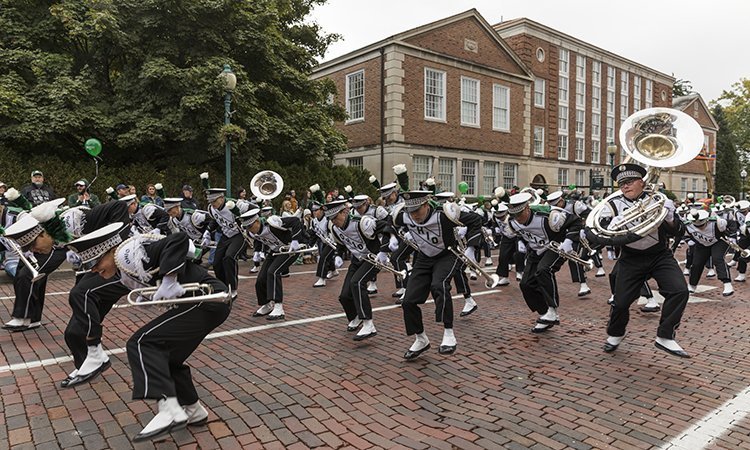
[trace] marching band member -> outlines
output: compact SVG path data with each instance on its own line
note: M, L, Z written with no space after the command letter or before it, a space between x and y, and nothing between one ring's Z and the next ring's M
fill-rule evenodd
M266 320L283 320L285 316L283 305L283 294L282 273L288 270L299 255L298 251L300 247L299 240L302 236L302 224L300 219L295 216L281 218L275 215L265 218L260 217L261 210L256 208L248 211L240 216L241 226L253 240L261 242L267 251L265 259L257 277L255 287L259 308L252 317L268 316ZM279 253L282 246L288 247L288 252Z
M199 401L189 368L185 362L206 336L225 321L232 309L228 302L195 301L175 304L161 315L139 329L127 342L127 354L133 377L133 399L152 399L158 402L158 413L132 440L136 442L150 440L186 426L205 423L208 413ZM190 245L188 236L183 233L176 233L166 237L157 235L140 235L127 239L127 227L115 222L69 243L68 247L79 255L82 262L103 279L111 279L120 272L122 283L130 288L155 285L160 281L152 300L173 299L187 296L183 284L196 282L210 286L214 292L230 293L228 288L204 269L188 260Z
M26 331L40 326L46 291L47 276L59 267L66 259L66 252L63 245L71 240L64 223L59 217L57 209L66 199L61 198L55 200L44 202L33 208L5 230L5 238L15 242L18 250L22 252L29 251L33 252L38 265L39 275L43 274L41 279L34 279L30 268L25 263L18 266L13 282L15 297L11 321L4 324L2 328L14 331Z
M734 292L731 282L729 270L724 258L729 249L728 244L721 240L727 231L727 221L720 217L709 217L709 213L704 210L698 210L690 213L687 219L685 227L686 233L695 241L692 265L690 269L688 292L694 293L700 280L706 261L710 258L715 266L719 280L723 283L724 288L722 296L731 296Z
M746 249L750 247L750 235L748 232L748 225L750 225L750 201L744 200L740 200L737 205L738 209L737 215L738 221L738 244L742 249ZM733 281L745 282L746 280L747 261L735 253L735 257L737 261L737 268L738 274Z
M392 220L391 214L399 204L404 203L399 192L404 192L409 190L409 179L405 164L399 164L393 167L394 174L396 175L397 181L381 186L374 176L370 176L370 181L379 191L381 199L384 201L384 206L377 206L375 213L376 219L386 220L390 224ZM393 267L398 271L408 270L407 264L409 257L413 254L414 250L407 244L403 242L396 236L394 236L394 242L389 244L389 248L396 247L392 251L390 260ZM397 290L392 295L392 297L401 297L405 289L405 281L394 275L394 279ZM367 289L370 294L377 293L377 287L374 280Z
M444 334L439 350L439 354L452 354L457 349L457 342L453 330L453 308L450 290L450 280L461 263L448 247L458 248L454 228L467 226L466 236L478 240L481 235L481 220L477 215L461 212L457 204L447 203L441 207L429 202L431 191L410 191L403 194L404 207L394 210L393 226L406 228L419 248L418 255L415 260L402 304L406 332L408 336L416 335L415 341L403 356L407 360L415 359L431 346L424 330L420 305L425 303L430 292L434 298L436 323L442 322L444 326ZM467 257L475 257L467 251Z
M668 246L669 235L680 235L681 226L674 216L674 204L668 200L665 204L667 214L664 221L643 237L631 232L619 238L600 237L587 228L586 238L595 245L614 245L623 246L618 261L618 273L616 278L614 303L611 308L604 351L611 352L616 350L624 338L629 318L629 306L638 299L643 283L649 278L654 278L659 286L660 292L665 298L662 308L655 346L671 354L686 358L690 356L675 342L675 333L680 324L682 315L687 304L689 293L678 264ZM620 222L619 216L641 199L648 198L644 190L646 169L636 164L621 164L613 169L612 178L618 185L623 195L609 200L608 209L611 219L609 224L602 223L610 228Z
M509 225L526 243L528 249L526 262L520 286L524 299L531 310L538 313L539 317L532 331L534 333L543 333L560 323L557 310L559 306L559 293L554 275L566 260L558 253L548 248L550 241L558 242L561 253L574 253L574 242L579 239L579 231L582 226L580 218L561 209L534 205L533 210L529 203L533 197L528 191L511 196L508 210L511 217Z
M387 252L389 239L383 236L387 234L388 225L385 220L378 220L369 215L359 216L350 215L350 204L345 200L339 200L328 203L324 206L325 214L329 221L329 230L336 241L346 247L351 253L352 259L339 296L339 300L349 321L347 331L354 331L361 325L363 326L353 339L359 341L375 336L377 332L373 322L371 305L366 286L366 282L379 271L378 267L368 260L368 255L375 254L378 262L383 265L388 264Z
M585 296L591 293L591 291L586 281L586 274L581 265L569 259L568 265L573 283L579 283L580 286L578 294L579 297ZM574 214L574 203L566 201L563 191L559 190L552 193L547 196L547 202L551 207L565 210L569 214ZM580 242L575 242L573 246L573 252L580 255Z
M168 224L171 233L182 232L186 234L196 247L201 249L200 255L197 256L197 260L200 260L200 256L211 243L209 227L211 220L207 211L189 209L183 207L183 199L178 197L168 197L163 199L164 205L164 209L170 217Z
M152 233L165 235L170 233L168 224L170 219L169 215L161 207L151 203L142 205L139 204L136 194L130 194L120 198L118 201L123 202L129 206L130 220L133 227L133 232L140 233Z
M498 263L496 273L500 278L498 286L505 286L510 284L509 278L509 268L510 264L515 264L516 276L516 281L521 281L525 265L526 251L523 242L508 224L508 206L504 203L499 203L495 208L491 221L491 225L496 235L500 236Z
M316 275L318 278L313 287L322 287L326 286L326 280L336 275L337 269L343 265L343 260L337 254L337 249L330 245L330 238L328 237L329 219L325 216L324 205L314 201L311 205L312 213L311 228L316 238L316 242L319 252L319 257L316 269Z

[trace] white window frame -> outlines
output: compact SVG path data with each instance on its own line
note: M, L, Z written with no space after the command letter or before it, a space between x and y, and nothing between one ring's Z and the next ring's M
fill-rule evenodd
M687 189L688 179L685 177L681 177L680 182L681 190L683 193L687 193L688 192Z
M597 139L592 139L591 156L591 163L595 164L599 164L600 163L601 153L601 141Z
M363 159L362 155L358 157L355 157L347 158L347 164L349 167L353 167L357 168L362 169L364 168Z
M559 73L568 75L569 71L569 50L560 48L559 51Z
M345 89L346 95L346 110L348 118L345 123L347 124L361 122L365 121L365 72L363 68L359 70L346 75L346 85ZM352 86L352 79L361 76L361 95L352 96L352 90L355 86ZM353 109L352 105L356 99L361 99L361 116L357 117L353 117Z
M601 62L599 61L593 60L592 63L592 84L596 86L600 86L601 84Z
M510 106L510 88L500 84L493 84L493 130L497 131L508 132L510 131L510 119L511 115ZM505 123L503 123L503 118L502 114L505 110ZM505 103L505 107L502 106L503 96Z
M558 108L558 130L567 132L569 125L569 108L561 104Z
M412 158L412 176L410 177L413 181L412 189L419 189L420 183L428 178L433 174L431 173L432 167L432 157L423 155L414 155Z
M461 166L461 181L466 182L468 186L468 190L466 195L471 196L477 196L477 190L478 166L479 161L473 160L463 159Z
M582 186L587 186L586 179L586 170L584 169L575 169L575 185L579 188Z
M569 79L567 75L560 74L558 81L558 98L559 104L567 105L569 101Z
M534 107L544 108L545 106L546 80L542 78L535 78L534 87Z
M498 185L498 175L499 163L494 161L484 161L483 166L483 194L487 196L491 196L494 194L494 190Z
M576 57L576 79L580 81L586 81L586 57L579 54Z
M576 109L576 133L577 135L581 135L586 132L585 131L585 110L583 109Z
M600 138L601 136L601 114L598 112L592 112L592 137L596 138Z
M576 81L576 106L579 107L585 108L586 102L586 89L584 81Z
M599 86L593 86L592 89L592 110L595 111L600 111L601 109L601 87Z
M569 143L567 134L560 133L558 136L558 160L568 160L568 153Z
M645 82L646 82L645 95L645 108L651 108L653 105L653 81L649 79L646 79Z
M606 135L605 137L607 142L614 142L615 137L614 128L615 130L614 117L608 115L606 119Z
M558 168L558 183L556 183L560 186L567 186L570 184L569 181L569 169L565 168Z
M445 71L425 67L424 72L424 119L430 121L446 122L446 108L447 86L447 75ZM439 76L440 83L442 92L438 93L428 93L428 74L434 74ZM441 116L428 116L428 94L439 100L439 105L437 102L436 104L440 110Z
M436 182L444 191L454 191L456 184L455 180L456 172L456 159L452 158L444 158L440 157L438 161L438 173L436 178Z
M480 91L481 88L480 81L469 77L461 76L460 80L461 84L461 103L460 107L461 123L462 126L480 127L480 100L481 96ZM468 113L473 109L474 122Z
M545 135L545 127L539 126L534 126L534 156L540 157L544 157Z
M503 187L507 190L511 189L514 186L518 186L518 164L514 163L507 163L507 162L503 164Z
M585 162L585 138L581 137L575 137L575 162Z
M615 68L612 66L607 66L607 89L610 90L615 90Z

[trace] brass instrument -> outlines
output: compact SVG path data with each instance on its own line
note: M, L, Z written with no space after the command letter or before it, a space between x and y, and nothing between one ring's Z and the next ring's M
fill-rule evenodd
M283 178L276 172L269 170L265 170L257 173L252 179L250 185L251 192L260 200L269 200L275 198L282 192L284 185Z
M407 270L397 271L392 265L388 264L383 264L377 260L377 255L369 253L365 256L365 260L380 270L384 270L390 272L402 280L407 277Z
M272 254L272 256L287 255L292 255L296 254L299 255L307 253L314 253L318 251L318 248L314 246L310 247L304 244L300 244L299 249L292 251L290 245L284 245L280 246L278 250Z
M176 304L185 303L213 302L228 303L231 301L231 292L222 292L214 293L212 288L209 284L193 283L188 283L181 286L189 293L200 293L201 295L171 299L137 301L138 297L142 297L148 299L156 293L158 287L150 287L135 289L128 294L127 300L130 305L137 306L168 306Z
M496 243L494 239L492 232L489 228L482 226L481 231L485 240L485 242L491 247L489 248L494 248L496 247Z
M404 242L416 251L419 252L419 247L415 242L411 240L406 238L405 233L404 233L399 229L400 228L394 227L395 232L398 237Z
M580 236L579 241L581 245L590 256L596 254L597 250L593 249L588 241L585 236Z
M32 255L29 259L25 256L23 251L14 240L7 238L2 238L3 243L11 250L16 253L20 261L26 266L30 273L33 282L40 280L48 274L38 272L39 267L38 263Z
M476 271L486 280L485 285L489 290L495 287L499 284L500 277L496 274L489 274L475 261L465 255L466 245L465 240L458 236L457 228L453 228L454 234L458 247L458 248L451 247L447 248L460 260L467 266Z
M723 236L719 238L730 246L729 247L736 253L739 253L740 257L744 259L750 258L750 249L742 249L738 244Z
M700 126L692 117L678 110L667 108L649 108L637 112L628 117L623 123L620 130L620 142L628 156L624 163L632 159L648 166L648 171L643 180L646 184L644 191L649 195L620 215L621 221L610 224L609 228L601 226L602 213L610 209L610 201L623 195L621 190L610 195L593 208L586 221L586 226L596 234L609 237L619 236L632 232L645 237L662 223L668 212L664 206L667 200L666 196L658 191L658 178L662 169L680 166L694 159L700 152L704 144L703 132Z
M580 265L584 271L589 271L593 269L594 265L593 261L587 260L582 259L579 255L573 252L570 253L562 251L560 247L560 243L555 241L551 241L545 245L546 248L556 253L563 258L576 263Z

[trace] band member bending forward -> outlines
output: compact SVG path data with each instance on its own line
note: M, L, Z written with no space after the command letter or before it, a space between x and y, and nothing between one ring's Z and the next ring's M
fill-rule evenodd
M163 314L141 328L127 341L127 354L133 377L133 399L152 399L158 401L158 413L132 441L137 442L156 438L177 429L204 423L209 415L199 401L189 368L184 362L209 333L225 321L232 309L228 301L196 301L175 304ZM186 283L201 283L209 286L214 293L226 293L226 300L230 298L228 287L212 276L203 268L187 260L190 244L186 233L176 233L167 237L150 235L125 239L127 230L122 223L114 223L67 244L69 248L78 254L84 264L93 265L91 270L107 280L120 272L122 283L130 288L152 286L161 281L153 296L153 300L174 299L191 295L182 285Z

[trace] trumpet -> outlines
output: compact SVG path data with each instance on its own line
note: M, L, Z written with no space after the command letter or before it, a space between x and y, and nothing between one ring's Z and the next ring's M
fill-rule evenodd
M337 245L333 239L327 235L326 235L315 228L313 228L315 234L323 243L324 244L330 247L335 250L336 248L337 250Z
M750 258L750 249L743 249L736 243L727 238L723 236L719 238L730 246L729 247L736 253L739 253L740 257L744 259Z
M318 251L318 247L309 247L305 244L301 244L298 250L292 251L290 245L283 245L279 247L278 251L274 252L271 256L287 255L313 253Z
M396 227L394 227L395 232L398 237L404 242L416 251L418 252L419 251L419 247L415 242L411 240L406 238L405 234L401 230Z
M388 264L383 264L377 260L377 256L369 252L364 259L371 264L381 270L384 270L392 273L401 279L407 278L407 271L405 270L399 271L395 269L392 265Z
M214 293L212 286L207 284L195 283L187 283L182 286L187 293L198 293L201 295L171 299L153 300L137 301L138 297L149 298L156 293L158 287L150 287L134 289L127 295L127 300L130 305L137 306L166 306L183 303L213 302L224 303L229 303L231 300L231 292L222 292Z
M589 271L593 269L594 265L593 261L585 260L581 258L575 253L570 253L562 251L560 247L560 243L554 241L550 241L545 247L550 250L553 251L563 258L574 262L582 266L584 271Z
M481 227L481 231L485 240L486 243L489 244L490 248L494 248L496 247L496 243L493 236L492 232L489 228L485 227Z
M584 236L580 236L579 241L582 247L587 251L589 255L593 255L598 252L595 250L591 247L589 242Z
M26 258L23 251L14 240L6 238L2 238L1 240L3 244L11 250L16 253L19 259L27 268L31 274L32 282L35 282L44 278L47 274L38 272L39 267L38 263L34 257Z
M460 260L466 265L479 273L486 281L485 286L490 289L496 287L500 279L499 275L487 273L477 262L470 258L465 254L466 244L464 239L458 236L457 228L453 228L458 248L449 247L449 250Z

